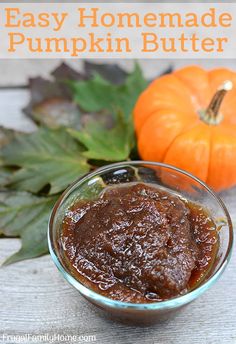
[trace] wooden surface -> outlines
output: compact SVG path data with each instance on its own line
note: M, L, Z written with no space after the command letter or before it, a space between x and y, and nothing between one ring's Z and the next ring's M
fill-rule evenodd
M234 253L230 264L220 280L200 298L186 308L174 319L167 323L153 326L148 328L132 327L110 321L98 315L95 308L91 306L80 296L78 292L65 281L57 270L49 256L23 262L6 267L0 268L0 344L17 343L17 340L7 341L3 339L3 335L36 335L57 334L84 336L96 336L95 343L104 344L112 343L117 344L213 344L236 344L236 254ZM33 129L32 123L22 116L20 109L24 106L28 98L28 91L15 89L0 91L0 124L28 131ZM20 247L19 239L0 239L0 262ZM236 188L222 195L229 210L235 226L236 224ZM69 341L61 341L55 340L54 343L74 343ZM88 337L83 338L78 343L87 341ZM34 343L49 343L46 341L34 341Z
M0 60L0 87L21 85L25 85L28 78L37 76L48 77L50 71L56 68L63 60L55 59L41 60L25 59L23 60ZM236 61L231 59L205 60L197 60L191 59L187 60L167 60L169 59L161 60L152 60L145 59L147 60L139 60L139 64L141 65L145 75L148 78L152 78L159 74L171 66L175 68L180 68L186 65L186 63L191 64L197 64L206 68L221 67L225 67L235 69L236 65ZM110 59L102 60L96 60L94 59L90 62L103 63L114 63L118 64L127 71L131 71L134 67L134 61L129 59L115 60ZM69 59L65 62L78 70L82 70L83 64L83 60L72 60Z

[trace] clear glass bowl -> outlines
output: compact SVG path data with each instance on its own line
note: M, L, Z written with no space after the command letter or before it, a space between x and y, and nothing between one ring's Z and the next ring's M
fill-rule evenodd
M188 173L171 166L159 163L139 161L131 161L108 165L89 174L78 180L67 189L59 199L55 205L51 215L49 223L48 238L50 252L54 262L66 280L71 284L87 299L92 303L109 313L112 317L120 320L145 323L168 318L178 310L195 299L212 286L221 275L229 261L231 255L233 240L233 232L232 223L228 212L225 206L219 197L201 181ZM206 279L195 289L182 296L177 297L166 301L151 303L139 304L116 301L103 296L88 288L74 278L58 245L62 227L62 222L66 212L77 199L95 199L107 185L111 185L130 182L144 182L154 184L180 196L197 203L208 209L212 217L219 228L219 249L217 257L210 273Z

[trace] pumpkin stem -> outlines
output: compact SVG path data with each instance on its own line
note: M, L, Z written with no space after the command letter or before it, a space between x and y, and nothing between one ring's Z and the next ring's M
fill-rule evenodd
M232 90L233 86L233 85L232 81L228 80L221 85L213 97L206 111L205 112L204 121L208 123L209 124L218 124L222 120L222 116L220 116L219 111L221 105L224 98L228 91Z

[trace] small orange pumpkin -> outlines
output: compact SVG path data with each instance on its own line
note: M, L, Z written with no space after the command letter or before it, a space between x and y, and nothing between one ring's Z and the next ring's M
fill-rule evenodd
M190 66L161 77L152 82L140 96L134 110L134 121L138 144L138 149L142 159L163 162L181 168L195 175L217 191L236 185L236 73L224 68L207 71L197 66Z

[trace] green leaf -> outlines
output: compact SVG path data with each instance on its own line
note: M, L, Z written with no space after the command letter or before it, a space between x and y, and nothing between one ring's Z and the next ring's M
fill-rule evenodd
M123 111L126 117L130 117L131 114L136 101L141 92L145 89L147 85L147 81L143 77L140 67L136 65L133 73L129 74L124 84L120 85L115 85L109 82L96 73L93 79L86 81L74 81L70 82L74 91L74 99L77 104L79 104L82 109L89 112L98 112L102 110L108 110L113 111L119 109Z
M37 78L30 81L31 101L25 112L39 124L45 126L38 129L34 134L21 134L0 129L0 145L1 149L0 160L0 212L0 235L11 237L20 236L22 243L21 249L7 260L5 264L39 256L48 252L47 239L47 226L49 215L57 196L52 196L64 190L71 182L89 171L90 166L87 162L88 158L94 160L95 165L104 165L106 161L116 161L125 160L132 156L135 143L132 116L132 110L139 95L147 86L140 69L137 65L132 73L128 74L116 66L86 65L84 76L64 65L53 73L54 81L50 81ZM93 187L84 197L90 197L96 191ZM104 187L102 180L96 192ZM48 192L50 196L39 196ZM81 131L76 130L82 127Z
M14 138L16 134L16 131L12 130L13 129L8 129L4 127L0 126L0 149L11 142ZM0 156L0 166L2 165L2 161ZM21 133L17 132L18 135L21 135L19 134ZM1 181L0 183L1 185Z
M125 121L124 117L120 112L117 116L116 124L112 129L108 129L100 123L94 121L87 123L83 131L79 131L68 129L68 131L72 136L80 141L87 149L83 154L85 156L90 159L98 160L111 161L119 161L126 160L129 156L131 151L134 146L134 135L133 126L131 121Z
M47 224L51 210L56 200L56 197L38 197L28 193L22 192L0 192L0 232L6 236L10 237L15 236L20 236L22 241L22 245L20 250L12 256L6 260L4 264L9 264L14 262L39 256L48 252L47 237Z
M7 184L11 177L13 172L12 170L6 167L2 167L1 165L0 170L0 184L1 188L2 186Z
M114 93L114 85L112 85L98 74L95 74L92 80L84 81L75 81L69 83L73 86L74 94L74 101L81 106L83 110L90 112L96 112L100 111L104 109L111 108L111 104L113 104L115 100Z
M78 144L67 132L64 128L57 129L41 128L35 133L18 136L9 144L3 148L2 155L5 166L18 166L21 168L14 173L7 185L15 189L36 193L43 189L46 185L50 184L50 194L58 193L63 190L76 179L89 171L89 166L82 154L81 148Z

